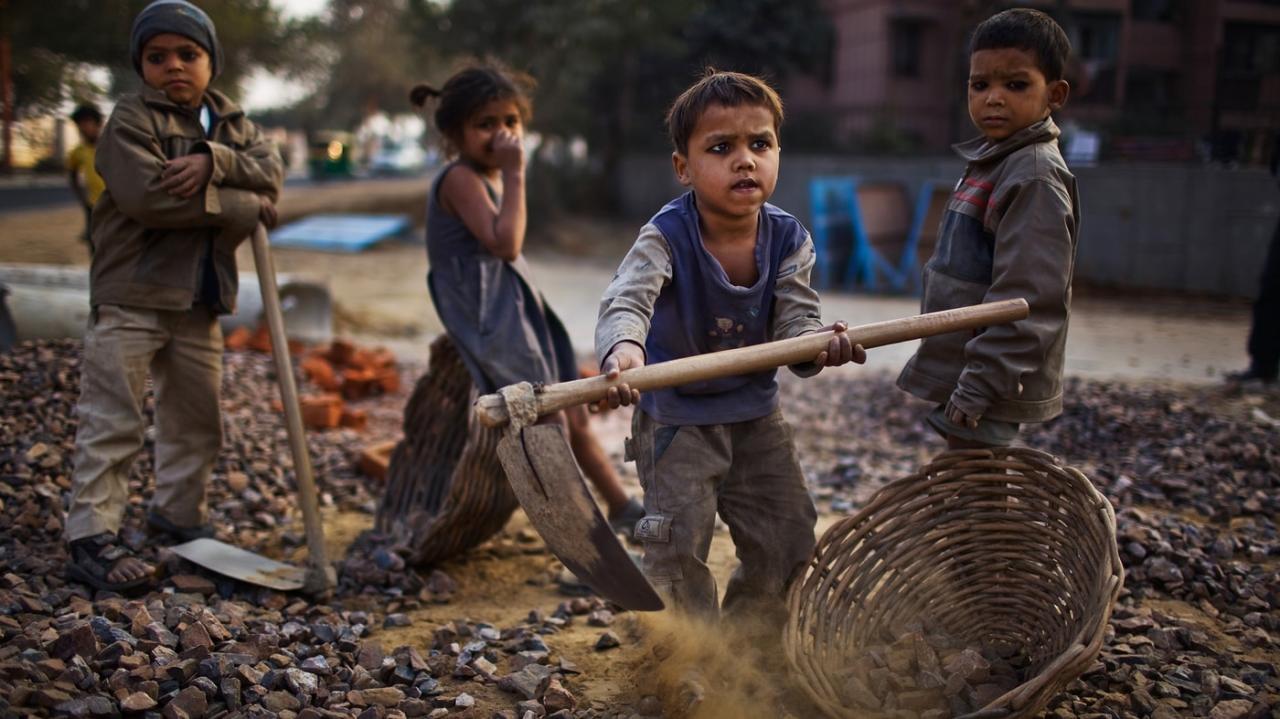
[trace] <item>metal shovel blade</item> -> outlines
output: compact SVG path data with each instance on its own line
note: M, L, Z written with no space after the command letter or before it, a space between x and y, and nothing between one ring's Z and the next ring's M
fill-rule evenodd
M592 498L561 429L558 425L536 425L507 433L498 444L498 454L517 499L548 547L564 565L598 594L626 609L638 611L657 611L664 608L663 602L624 549Z
M215 539L201 538L168 548L187 560L218 573L249 583L282 591L300 590L305 584L306 570L273 560Z

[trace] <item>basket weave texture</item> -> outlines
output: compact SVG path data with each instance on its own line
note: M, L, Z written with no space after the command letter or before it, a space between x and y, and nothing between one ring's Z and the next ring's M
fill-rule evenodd
M915 474L883 487L861 511L836 523L821 538L805 574L792 584L789 594L789 620L784 632L785 653L800 685L828 716L889 716L856 708L844 691L850 659L867 647L892 642L902 627L921 623L974 647L997 643L1014 646L1025 663L1018 686L987 705L979 715L1003 719L1034 716L1098 657L1112 608L1123 584L1112 506L1082 473L1037 450L1017 448L944 452Z
M458 555L482 543L502 529L518 505L495 451L502 432L482 427L471 412L476 392L467 368L448 334L442 334L431 346L429 369L419 380L407 404L403 421L404 439L397 444L390 459L386 492L379 504L374 527L410 549L408 562L415 567L428 567Z

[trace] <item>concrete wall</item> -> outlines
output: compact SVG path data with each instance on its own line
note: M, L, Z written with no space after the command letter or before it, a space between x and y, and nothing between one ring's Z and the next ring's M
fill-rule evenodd
M1122 164L1075 168L1082 202L1081 232L1075 278L1082 282L1132 289L1156 289L1254 298L1265 254L1280 213L1280 190L1269 174L1261 170L1231 170L1210 166L1162 164ZM810 224L809 178L824 175L855 175L871 179L889 179L904 182L913 200L923 180L938 179L953 184L963 168L961 161L944 158L891 159L784 155L779 183L771 201ZM642 222L683 190L672 178L669 156L630 156L623 162L622 183L624 210L628 217Z

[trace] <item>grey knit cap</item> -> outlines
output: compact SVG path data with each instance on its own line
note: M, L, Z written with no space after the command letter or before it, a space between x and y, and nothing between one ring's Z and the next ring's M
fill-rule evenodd
M159 34L172 33L187 37L202 47L210 55L212 78L217 78L222 66L222 53L213 22L203 10L185 0L155 0L138 14L132 25L130 45L132 63L138 73L142 74L141 64L143 48L149 40Z

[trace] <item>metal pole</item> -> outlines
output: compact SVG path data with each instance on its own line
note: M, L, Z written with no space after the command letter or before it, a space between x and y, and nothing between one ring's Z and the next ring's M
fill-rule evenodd
M252 236L252 247L261 290L264 312L268 324L289 437L308 548L308 564L304 591L320 595L336 586L336 572L328 561L323 530L319 514L312 468L306 443L305 434L280 303L273 260L269 249L266 229L259 223Z

